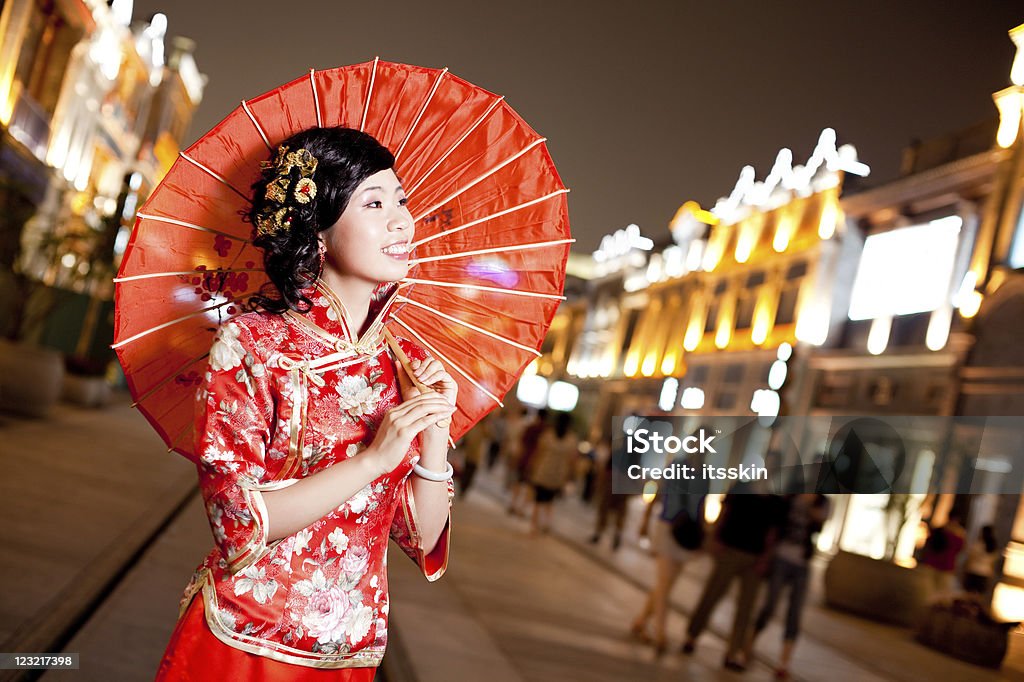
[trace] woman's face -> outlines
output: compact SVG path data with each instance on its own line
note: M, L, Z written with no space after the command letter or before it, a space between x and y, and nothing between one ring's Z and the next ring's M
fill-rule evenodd
M408 272L409 246L414 234L413 219L406 205L405 193L393 170L388 169L373 174L361 183L353 193L346 208L337 223L320 234L327 250L325 267L340 277L357 279L376 284L381 282L401 280Z

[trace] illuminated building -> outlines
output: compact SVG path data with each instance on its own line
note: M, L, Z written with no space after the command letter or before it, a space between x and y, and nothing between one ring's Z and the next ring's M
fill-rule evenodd
M167 17L158 13L148 21L132 21L132 0L70 0L58 3L18 0L3 4L0 22L0 121L5 126L0 161L4 207L25 206L24 214L5 232L22 244L20 271L42 283L89 297L78 334L69 334L66 323L55 346L82 356L94 345L92 336L112 295L112 277L127 241L136 209L164 174L180 148L206 83L191 57L192 42L178 38L165 47ZM42 330L44 342L56 343Z
M550 361L548 375L575 380L593 424L630 412L704 416L783 415L1024 415L1024 347L1018 337L1024 315L1024 83L1024 25L1010 32L1018 48L1009 87L994 95L1000 126L985 125L911 146L905 153L902 178L864 191L843 191L844 171L864 172L850 148L836 149L829 130L804 168L791 168L792 157L784 150L766 179L757 183L752 169L745 168L734 191L707 213L689 201L672 222L674 243L647 251L610 236L590 271L586 301L571 299L559 312L558 345L571 348L564 367ZM889 538L893 498L885 495L840 495L818 545L909 564L924 535L920 519L941 526L952 507L967 513L969 539L985 524L995 524L997 537L1008 541L1003 579L995 593L994 608L1007 619L1024 619L1024 505L1020 495L986 494L1013 472L1010 459L976 458L968 466L951 451L949 443L969 433L906 433L907 463L915 479L977 492L971 495L912 495L899 537ZM767 435L753 432L730 444L733 458L768 448ZM810 430L792 435L802 452L822 452L827 435Z

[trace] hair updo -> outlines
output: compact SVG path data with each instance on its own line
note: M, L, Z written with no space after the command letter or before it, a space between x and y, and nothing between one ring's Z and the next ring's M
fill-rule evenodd
M322 264L318 248L318 234L331 227L340 219L355 189L367 178L380 171L394 168L394 156L370 134L343 127L307 129L284 140L268 163L262 165L260 178L252 185L252 204L244 218L254 226L253 244L263 251L264 268L270 281L250 301L250 305L279 315L289 310L308 312L312 302L301 293L322 275ZM283 148L295 152L306 149L316 161L312 176L303 176L300 168L292 168L284 175L275 159ZM310 177L316 187L304 204L289 194L276 195L267 188L275 184L296 186L305 177ZM274 214L287 216L279 229L265 231L260 227Z

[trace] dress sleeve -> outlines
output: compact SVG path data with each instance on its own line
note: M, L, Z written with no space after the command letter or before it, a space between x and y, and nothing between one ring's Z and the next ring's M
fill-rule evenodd
M204 384L197 395L196 426L199 484L215 541L230 572L235 573L251 565L267 552L268 516L259 487L266 477L265 460L274 421L274 405L265 364L256 354L252 334L247 328L233 321L221 326L210 352L209 365Z
M435 581L442 577L447 567L449 552L451 518L450 507L454 494L453 482L449 479L448 484L449 513L448 518L435 546L429 554L423 551L418 518L410 478L405 478L399 491L399 501L390 531L390 536L402 550L409 557L417 564L428 581Z
M448 488L449 511L448 518L435 546L431 552L427 553L423 551L420 526L415 504L410 474L402 483L398 493L398 504L390 531L390 536L408 557L415 561L428 581L435 581L442 577L447 567L449 551L451 518L450 508L454 493L454 485L450 479L447 484ZM423 360L430 356L421 347L399 337L398 342L410 360Z

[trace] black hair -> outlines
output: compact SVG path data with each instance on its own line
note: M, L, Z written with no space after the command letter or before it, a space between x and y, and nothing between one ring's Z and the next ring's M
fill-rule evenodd
M569 431L572 424L572 415L568 412L558 412L556 415L554 428L556 436L559 438L563 438Z
M286 228L260 235L256 229L259 219L275 212L282 204L266 197L267 187L281 176L274 162L277 151L265 165L258 180L252 184L252 204L245 217L254 227L253 244L263 251L264 268L270 281L250 300L250 306L279 314L287 311L308 312L312 302L301 293L318 279L323 271L318 246L318 234L331 227L340 219L355 189L367 178L380 171L393 168L395 160L391 152L371 136L363 132L343 127L321 128L314 127L295 134L282 142L280 146L294 152L305 148L316 160L317 165L312 177L316 187L315 197L308 203L302 204L289 197L284 205L288 208L289 221ZM299 180L299 169L292 169L291 185Z

